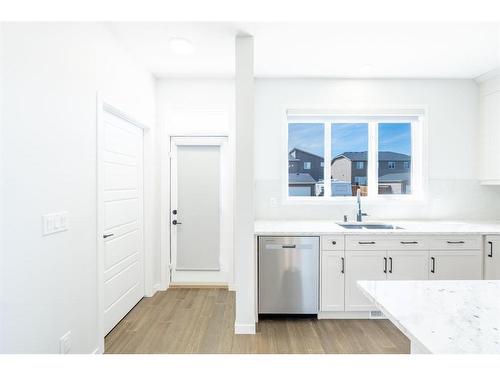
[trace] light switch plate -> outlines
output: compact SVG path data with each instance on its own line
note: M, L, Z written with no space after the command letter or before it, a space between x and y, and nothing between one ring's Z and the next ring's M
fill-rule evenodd
M68 230L67 219L68 214L65 210L61 212L47 214L42 216L42 235L46 236L52 234Z

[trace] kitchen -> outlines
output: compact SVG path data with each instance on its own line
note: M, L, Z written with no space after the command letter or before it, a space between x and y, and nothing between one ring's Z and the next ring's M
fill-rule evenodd
M0 23L2 97L2 217L2 270L2 353L119 354L288 354L500 354L500 165L497 146L500 139L500 24L496 22L377 22L177 22ZM22 153L23 144L31 145L36 152ZM34 79L40 60L44 67Z

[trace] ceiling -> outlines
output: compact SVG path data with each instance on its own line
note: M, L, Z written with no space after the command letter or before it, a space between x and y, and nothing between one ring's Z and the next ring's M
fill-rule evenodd
M234 37L239 34L249 34L254 36L255 72L256 77L327 77L350 78L474 78L500 66L500 27L498 23L153 23L131 23L104 23L105 27L112 33L120 44L142 65L158 77L230 77L234 75ZM194 46L194 52L189 55L176 55L170 50L169 39L179 37L190 40Z

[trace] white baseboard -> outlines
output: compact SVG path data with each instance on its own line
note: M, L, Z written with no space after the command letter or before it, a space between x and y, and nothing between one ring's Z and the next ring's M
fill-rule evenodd
M99 345L97 348L93 350L91 354L103 354L103 351L102 353L101 349Z
M256 327L255 323L247 324L239 324L235 323L235 334L255 334L256 332Z

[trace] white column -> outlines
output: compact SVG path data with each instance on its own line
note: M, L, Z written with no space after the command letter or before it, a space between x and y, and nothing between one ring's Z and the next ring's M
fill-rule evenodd
M235 334L255 334L256 312L256 251L254 241L254 87L253 64L253 36L237 36L235 44L235 111L236 115L235 138L235 166L234 215L234 265L236 289L236 305Z

